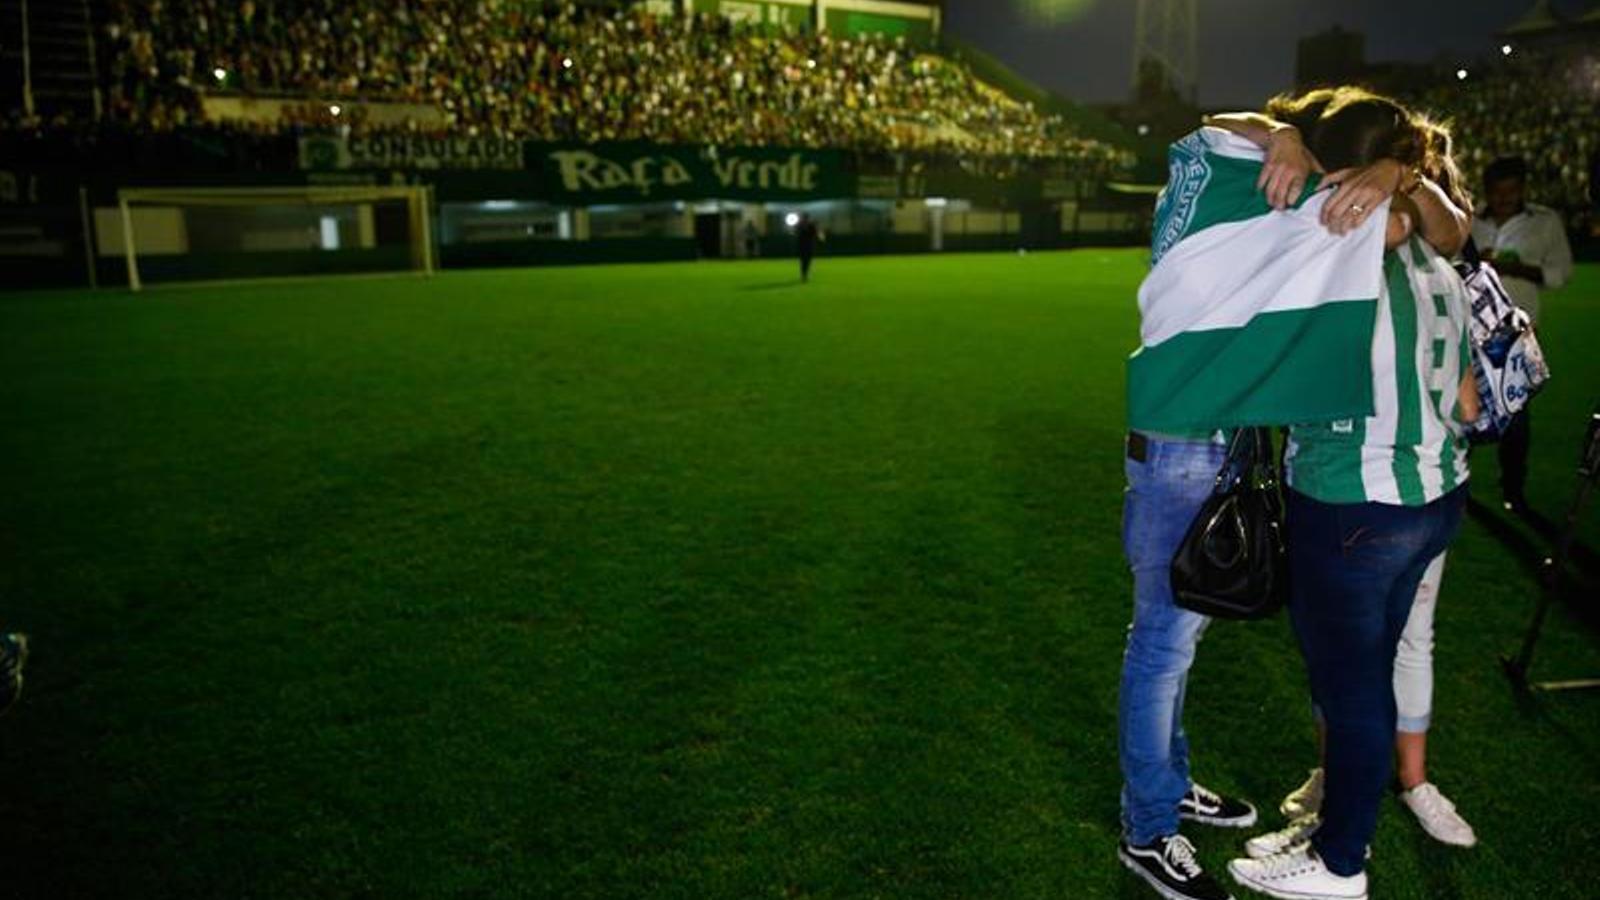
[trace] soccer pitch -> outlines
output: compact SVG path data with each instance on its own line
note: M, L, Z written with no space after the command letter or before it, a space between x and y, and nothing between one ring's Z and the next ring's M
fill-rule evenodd
M0 296L0 625L35 636L25 703L0 722L0 897L1101 898L1153 897L1118 865L1115 698L1131 586L1120 553L1124 357L1135 344L1141 251L819 260L813 284L799 286L791 261L447 273L439 277ZM1600 694L1516 699L1494 659L1517 642L1537 592L1517 552L1534 534L1495 515L1470 519L1450 558L1439 612L1433 778L1477 828L1481 845L1465 852L1434 844L1391 799L1374 846L1374 896L1385 898L1593 897L1586 860L1600 838ZM1255 801L1275 828L1277 803L1315 761L1302 667L1283 617L1263 624L1218 623L1206 636L1190 686L1188 724L1200 781ZM1600 269L1588 267L1545 305L1544 342L1556 378L1537 406L1532 505L1559 520L1572 494L1579 437L1600 385ZM1540 678L1600 675L1596 634L1564 608L1552 618L1534 668ZM1247 834L1192 828L1204 861L1218 873ZM1479 498L1497 501L1493 453L1473 456ZM1583 539L1600 545L1600 501L1589 508Z

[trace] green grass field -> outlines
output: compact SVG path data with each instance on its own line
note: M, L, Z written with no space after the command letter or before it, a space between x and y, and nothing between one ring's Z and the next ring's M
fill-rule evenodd
M1131 584L1119 553L1123 359L1136 340L1137 251L821 260L814 285L796 286L787 262L452 273L435 278L0 296L0 624L35 635L28 696L0 725L0 897L1137 898L1149 896L1116 863L1115 695ZM1436 846L1389 800L1374 849L1375 898L1592 898L1587 861L1600 836L1600 693L1518 701L1494 661L1516 641L1537 592L1516 551L1534 532L1511 525L1509 545L1480 519L1469 522L1452 556L1440 613L1433 776L1481 833L1474 851ZM1314 761L1302 669L1283 618L1211 630L1191 682L1188 720L1200 779L1271 809ZM1557 379L1539 403L1533 502L1556 519L1572 494L1577 442L1600 381L1600 270L1590 266L1546 306L1545 342ZM1565 608L1552 619L1536 666L1541 677L1600 674L1597 636ZM1245 835L1194 830L1206 862L1219 869ZM1493 454L1477 454L1479 496L1495 500ZM1584 540L1600 545L1600 509L1590 508Z

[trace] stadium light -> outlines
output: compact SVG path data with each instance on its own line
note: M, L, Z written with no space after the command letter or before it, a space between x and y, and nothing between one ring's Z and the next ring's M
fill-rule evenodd
M1150 132L1150 126L1146 124L1139 124L1136 130L1139 136L1147 136Z
M216 80L220 82L225 80L227 73L225 69L221 67L217 67L213 69L213 74Z
M574 64L573 60L569 57L565 57L562 62L563 69L571 69Z
M1463 81L1467 79L1468 75L1468 70L1464 68L1459 68L1456 72L1457 79Z
M1509 44L1504 44L1500 47L1503 56L1510 56L1513 52L1513 47Z
M791 212L785 216L784 220L787 227L794 228L799 224L800 220L799 213Z
M333 116L338 117L342 111L342 107L337 104L331 104L329 107L329 111Z

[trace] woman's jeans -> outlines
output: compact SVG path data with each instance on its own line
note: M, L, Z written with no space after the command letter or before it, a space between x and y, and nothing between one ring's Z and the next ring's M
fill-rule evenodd
M1178 806L1190 786L1187 745L1181 723L1187 676L1208 618L1175 606L1170 581L1170 565L1187 529L1210 493L1227 451L1219 444L1137 438L1130 442L1123 524L1123 546L1134 577L1134 609L1124 659L1119 702L1119 753L1124 782L1122 797L1124 838L1132 845L1143 845L1178 832Z
M1392 775L1392 756L1397 720L1394 674L1396 650L1426 568L1446 549L1459 527L1467 493L1465 486L1423 508L1370 503L1329 505L1290 491L1287 511L1291 583L1290 617L1307 664L1313 698L1326 723L1325 786L1321 827L1312 840L1317 852L1334 874L1353 875L1363 870L1366 850L1374 834L1380 801Z

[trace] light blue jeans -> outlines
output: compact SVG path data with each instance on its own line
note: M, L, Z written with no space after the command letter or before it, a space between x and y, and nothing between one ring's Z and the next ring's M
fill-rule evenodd
M1128 458L1123 527L1124 550L1134 578L1134 610L1123 662L1119 706L1119 755L1123 775L1122 806L1124 838L1137 846L1178 833L1180 801L1191 786L1187 741L1181 724L1187 676L1209 618L1176 607L1171 589L1170 564L1195 515L1213 489L1215 477L1226 456L1226 447L1217 444L1149 439L1143 462Z

